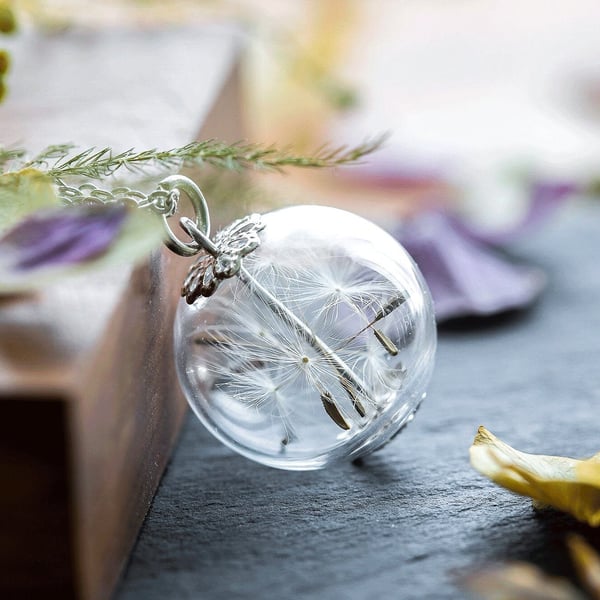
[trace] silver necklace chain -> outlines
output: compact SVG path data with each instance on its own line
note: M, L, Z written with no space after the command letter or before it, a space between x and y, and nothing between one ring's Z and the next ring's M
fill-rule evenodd
M119 203L143 209L147 208L158 214L168 217L172 216L178 211L179 193L177 189L168 189L161 184L153 191L148 194L123 186L115 188L110 191L101 189L91 183L85 183L77 187L68 185L60 181L58 187L58 196L65 205L106 204Z

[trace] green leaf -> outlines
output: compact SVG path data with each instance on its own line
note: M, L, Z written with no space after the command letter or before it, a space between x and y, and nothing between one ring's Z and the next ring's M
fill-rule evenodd
M165 232L161 217L147 210L135 208L130 208L128 217L118 238L108 251L89 265L96 267L103 267L117 264L137 262L149 254L159 246L165 238Z
M11 227L28 215L38 210L56 206L60 204L52 183L52 179L36 169L29 168L14 173L0 174L0 233Z

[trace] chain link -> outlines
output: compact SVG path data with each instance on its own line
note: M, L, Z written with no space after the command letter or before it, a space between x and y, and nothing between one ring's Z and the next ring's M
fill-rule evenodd
M179 191L175 189L168 190L161 184L149 194L145 194L127 187L118 187L109 191L100 189L91 183L86 183L77 187L69 186L62 182L58 186L58 196L64 204L73 205L106 204L118 203L139 208L147 208L160 215L171 217L177 212L179 200Z
M162 218L166 236L164 243L172 251L182 256L194 256L203 250L196 241L181 240L172 230L169 224L169 218L175 215L178 210L181 191L185 193L189 199L194 210L194 225L208 237L210 233L210 218L207 203L201 191L193 181L183 175L172 175L162 180L154 191L147 194L122 186L109 191L101 189L91 183L85 183L76 187L68 185L62 181L57 182L59 199L66 205L84 205L113 204L118 203L140 209L146 209L150 210Z

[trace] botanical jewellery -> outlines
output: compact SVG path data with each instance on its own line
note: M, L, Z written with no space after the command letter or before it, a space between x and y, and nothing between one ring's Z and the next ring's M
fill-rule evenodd
M397 242L377 226L357 216L341 210L319 206L297 206L239 219L211 238L209 212L201 190L187 177L173 176L164 180L150 197L122 190L123 198L162 214L167 232L166 246L181 256L197 256L182 287L182 296L175 322L175 346L178 375L190 405L207 428L224 443L249 458L271 466L288 469L317 469L343 457L357 458L382 446L410 420L423 398L431 374L436 344L435 324L429 292L413 261ZM181 218L179 223L190 239L185 241L174 234L167 220L177 212L180 192L187 194L196 213L193 219ZM81 189L62 187L60 196L80 203Z

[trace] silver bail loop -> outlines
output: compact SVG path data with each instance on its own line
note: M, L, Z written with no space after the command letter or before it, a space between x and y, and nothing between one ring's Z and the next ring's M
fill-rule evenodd
M192 221L196 229L200 231L209 239L210 233L210 217L207 203L199 187L190 178L180 175L173 175L162 180L159 185L159 188L167 192L178 192L183 191L188 196L194 211L194 218ZM203 249L196 241L188 242L183 241L177 237L171 228L168 221L171 214L163 214L162 216L167 238L165 241L166 246L172 251L179 255L187 257L193 256L199 253Z

